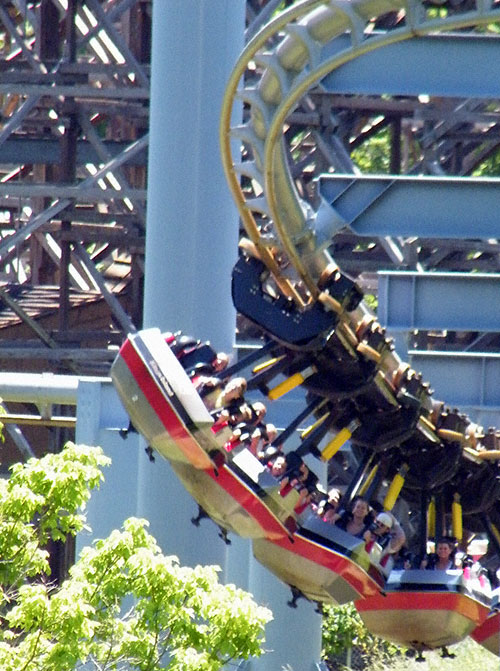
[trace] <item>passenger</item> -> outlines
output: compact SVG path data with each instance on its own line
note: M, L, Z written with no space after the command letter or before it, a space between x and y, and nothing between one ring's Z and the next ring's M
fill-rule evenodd
M199 375L192 378L193 385L209 411L214 411L217 399L221 392L224 386L224 381L214 376Z
M407 547L408 546L403 545L398 552L394 553L394 564L393 568L396 570L409 570L414 568L414 557Z
M163 337L191 379L200 396L209 410L213 410L215 406L215 401L224 384L220 374L229 365L229 356L223 352L216 353L209 343L204 343L180 332L175 333L165 332Z
M165 339L190 378L197 378L202 376L208 378L214 376L221 378L221 373L227 368L229 362L229 356L224 352L216 352L209 342L204 343L191 337L180 334L171 335Z
M491 573L487 568L481 566L478 576L478 580L482 589L486 588L491 590L492 586Z
M247 387L247 383L244 377L237 377L228 382L219 396L216 403L216 420L211 430L216 433L224 427L228 426L233 428L240 424L249 424L252 420L252 413L250 405L245 401L244 397Z
M197 388L203 385L207 386L209 383L213 386L221 385L222 387L229 381L220 374L227 368L229 361L228 355L223 352L219 352L211 362L198 364L193 368L187 371L193 383Z
M279 451L274 447L270 445L277 435L276 427L269 423L265 424L260 421L266 414L265 404L258 402L249 405L240 394L245 387L246 381L240 377L233 388L231 383L227 384L224 390L224 400L229 401L229 406L213 413L217 418L212 430L217 434L221 428L231 429L232 433L228 436L226 430L225 435L226 440L225 449L229 452L238 445L245 445L263 464Z
M217 401L217 407L222 408L228 408L231 404L241 402L244 400L244 395L247 390L247 382L245 378L241 377L236 377L227 382Z
M270 471L272 476L279 480L285 475L287 466L285 455L281 454L277 454L268 464L268 467Z
M247 383L245 378L241 377L236 377L229 381L225 386L216 403L216 408L221 409L221 414L223 414L232 426L243 422L250 423L253 417L251 407L245 400L244 395L247 389Z
M267 438L266 424L263 422L264 418L267 413L267 409L264 403L260 402L253 402L250 406L252 417L249 427L251 438L249 448L252 453L260 459L259 453L263 451L264 444L260 442L265 440L266 445L270 442Z
M465 578L475 580L481 588L487 587L491 587L492 582L491 581L490 572L485 568L482 565L478 558L462 553L462 557L459 557L459 553L456 553L455 558L455 565L462 566L463 572Z
M216 357L211 363L212 370L214 374L220 374L227 368L229 364L229 356L224 352L218 352Z
M260 402L261 401L256 401L251 404L252 411L254 418L254 422L256 426L263 424L263 420L267 413L267 409L264 403Z
M221 378L221 374L227 367L229 363L229 358L227 354L223 352L218 352L215 357L215 358L210 361L200 361L190 368L186 368L186 371L191 378L199 376L217 376Z
M367 500L361 496L356 496L351 503L351 510L340 513L336 513L333 517L333 523L356 537L363 538L364 534L373 521L373 517L370 511L369 504Z
M180 349L175 348L176 355L182 366L190 377L198 371L198 374L214 374L221 365L220 371L228 365L228 356L224 353L217 353L213 347L208 342L202 343L198 341L193 344L190 343Z
M304 464L304 468L302 477L297 482L295 486L299 493L300 498L294 510L297 514L301 514L313 502L318 483L318 476Z
M311 494L315 494L317 489L318 481L318 476L305 465L304 473L305 477L301 478L299 484L307 489Z
M260 460L265 459L267 449L277 436L277 429L272 423L266 423L268 424L256 426L251 435L251 442L249 447L253 454Z
M297 454L293 451L285 455L277 451L273 457L268 461L267 466L273 476L280 481L280 494L283 498L294 489L299 492L299 497L294 506L294 513L299 516L306 512L309 507L311 513L316 512L313 508L314 502L319 495L318 484L318 478L307 466Z
M455 559L455 542L451 539L447 537L443 537L438 540L436 547L436 553L428 556L422 560L420 567L422 569L439 570L450 570L456 568Z
M298 454L294 450L285 455L286 463L286 470L281 482L280 492L281 496L285 496L293 489L301 486L306 480L309 475L309 469Z
M279 455L283 455L283 445L281 444L276 445L270 442L259 457L259 461L267 466Z
M484 589L485 588L491 588L491 583L488 570L482 566L482 564L478 560L474 561L473 562L469 569L467 576L465 568L463 577L468 577L476 583L477 583L477 587Z
M252 423L242 422L231 428L232 432L227 442L226 448L227 452L239 445L243 445L247 447L251 453L261 461L266 453L266 449L270 441L274 438L277 433L274 425L268 425L269 428L263 433L261 429L253 429ZM227 426L231 427L233 422L229 419Z
M335 515L336 515L340 505L341 498L341 494L340 490L334 487L329 490L325 499L318 505L318 515L326 522L333 524Z
M240 445L247 445L251 442L251 437L248 431L248 425L245 423L240 423L233 427L228 422L227 427L232 430L226 441L224 447L228 452L233 450L236 447Z
M390 572L395 562L393 555L399 551L403 546L406 540L405 533L394 516L390 512L383 511L378 513L371 527L365 532L364 536L367 552L371 551L376 542L381 549L381 553L377 560L380 567L386 575Z

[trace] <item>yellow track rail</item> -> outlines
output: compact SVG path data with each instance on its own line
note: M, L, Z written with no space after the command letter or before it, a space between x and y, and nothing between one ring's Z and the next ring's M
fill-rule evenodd
M220 135L224 170L246 231L261 258L284 293L303 306L304 302L294 288L301 282L313 302L319 298L318 280L325 269L332 264L325 242L318 239L315 223L318 212L298 194L291 175L284 137L288 117L308 91L320 84L322 78L343 64L363 54L389 44L440 31L449 31L491 23L500 19L500 9L489 2L479 3L476 11L433 18L423 3L417 1L363 0L357 2L302 0L273 19L247 44L236 65L227 86L222 108ZM374 35L371 30L375 19L395 10L405 15L405 22L403 27ZM330 58L323 55L324 46L345 33L350 37L350 46ZM232 125L241 108L241 100L247 105L247 117L243 123ZM253 190L245 193L239 184L242 174L252 179ZM242 159L241 152L242 145L249 156ZM264 215L265 229L258 220ZM290 276L290 263L295 272Z

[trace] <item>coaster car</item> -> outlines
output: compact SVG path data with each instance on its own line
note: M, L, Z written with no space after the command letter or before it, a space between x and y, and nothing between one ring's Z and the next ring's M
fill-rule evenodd
M465 579L461 570L442 571L438 570L393 570L387 579L384 595L379 594L370 598L356 601L355 605L365 625L370 632L387 640L420 651L444 648L462 640L485 622L490 609L490 596L489 589L479 590L470 581Z
M376 596L383 589L384 579L378 571L373 570L369 556L365 549L365 542L334 525L325 522L312 513L293 535L293 544L288 543L281 539L272 540L260 539L253 541L253 550L255 558L281 580L310 600L323 603L343 604L360 598Z
M495 655L500 656L500 589L496 589L492 594L491 601L491 609L485 621L471 633L471 637L479 644Z
M211 430L213 420L176 357L169 347L158 329L149 329L127 337L111 367L111 377L133 425L144 437L151 447L171 461L184 463L200 469L215 467L209 453L213 450L218 450L219 446Z

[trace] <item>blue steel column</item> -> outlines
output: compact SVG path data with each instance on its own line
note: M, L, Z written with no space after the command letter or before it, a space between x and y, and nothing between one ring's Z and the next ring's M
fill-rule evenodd
M144 326L176 331L180 329L198 338L210 340L217 349L232 350L235 329L235 314L230 295L230 274L237 255L238 224L236 210L231 200L221 166L218 133L221 102L226 81L243 43L244 1L156 0L153 4L152 65L144 308ZM189 521L196 513L196 507L167 464L159 456L153 464L143 457L140 462L138 477L138 513L151 521L151 529L165 552L177 555L183 564L214 563L224 566L226 549L217 535L215 526L205 519L197 530Z
M230 276L237 254L238 218L222 172L218 134L221 101L228 76L243 46L245 0L155 0L153 4L153 40L144 310L144 326L170 330L181 329L197 337L210 340L216 348L228 351L232 348L235 328L235 315L230 293ZM320 645L319 619L308 606L302 605L300 615L286 607L287 593L268 572L250 558L250 541L233 540L231 547L223 545L213 524L205 519L197 530L189 522L196 508L166 463L158 457L153 465L141 454L138 476L138 514L150 520L151 529L165 552L177 555L183 564L217 563L225 569L225 576L232 580L242 577L241 565L250 565L249 575L241 586L251 590L264 583L274 583L280 593L278 599L263 592L257 596L273 609L276 620L265 646L275 651L251 663L249 668L273 671L288 663L292 669L308 670L319 657ZM301 635L288 636L293 627Z
M83 378L79 381L77 393L77 418L75 439L78 444L95 445L101 446L105 454L112 459L111 465L103 469L104 481L98 489L94 490L85 512L92 532L83 531L78 534L76 541L77 557L82 548L92 543L94 539L107 537L114 529L119 529L127 518L136 515L137 495L136 477L140 451L144 446L144 440L136 432L131 432L125 437L121 436L119 430L128 426L129 418L109 378Z
M153 2L153 39L145 279L144 325L168 329L181 329L213 342L217 347L229 349L233 345L235 317L230 291L231 270L237 258L238 219L221 166L218 130L222 97L229 74L243 44L244 0L172 0L165 2Z

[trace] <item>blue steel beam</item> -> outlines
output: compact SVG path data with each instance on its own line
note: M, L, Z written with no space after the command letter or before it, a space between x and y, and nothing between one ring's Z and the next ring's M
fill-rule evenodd
M338 93L359 94L418 95L422 94L459 97L500 98L500 78L492 76L492 64L497 62L500 45L500 35L478 35L474 37L457 34L435 34L381 47L347 62L325 77L321 82L327 91ZM326 46L323 53L325 57L332 56L350 48L350 36L344 35Z
M61 160L60 151L60 141L56 139L45 139L16 138L6 140L1 146L0 157L2 164L21 164L28 163L59 164ZM79 166L88 163L100 164L102 161L91 144L86 141L77 141L76 161ZM111 159L119 155L131 144L128 142L102 141L103 146ZM147 148L130 157L126 165L147 165Z
M327 229L331 235L346 226L360 236L414 236L422 238L439 238L462 239L466 238L487 239L496 238L500 229L500 180L495 178L471 178L412 176L378 176L324 175L319 178L319 187L323 202L317 222L321 231Z
M429 381L434 391L434 397L445 401L448 406L462 409L469 408L485 409L491 411L500 412L500 386L497 382L500 378L500 354L449 352L434 352L411 350L409 354L409 361L413 369L422 373L424 379Z
M443 272L427 273L392 271L378 272L378 288L379 304L377 313L380 323L391 331L408 331L414 329L448 329L462 331L500 332L500 314L491 306L496 306L500 301L500 274L450 273Z

